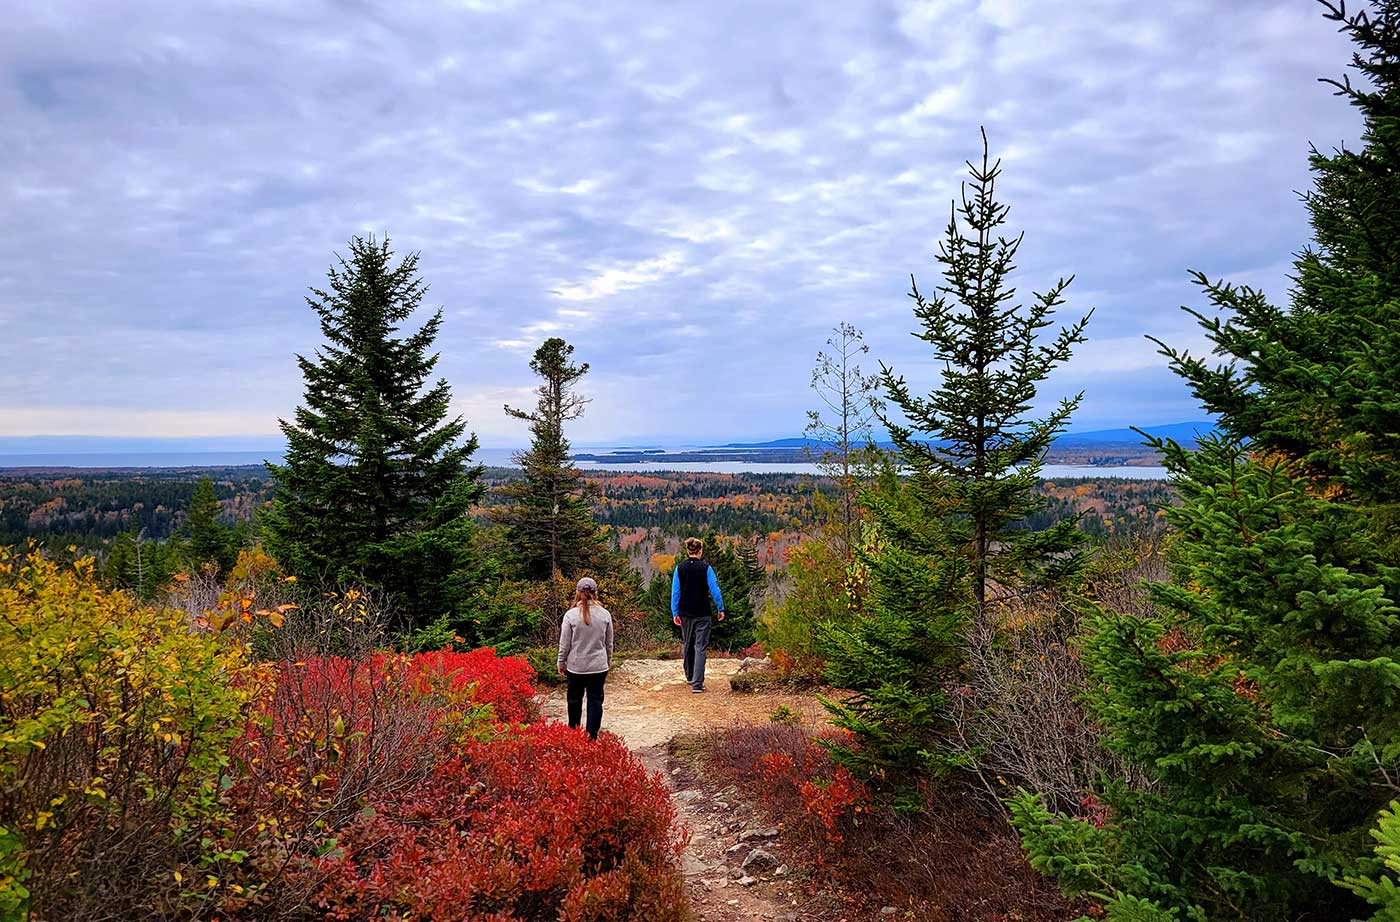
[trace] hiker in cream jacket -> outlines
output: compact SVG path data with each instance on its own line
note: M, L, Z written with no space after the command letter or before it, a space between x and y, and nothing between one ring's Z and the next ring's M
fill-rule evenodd
M561 626L557 667L560 675L566 677L568 721L570 728L579 727L585 693L587 697L586 731L596 740L601 725L604 696L604 685L614 650L614 632L611 614L597 602L597 584L592 578L584 577L577 582L575 606L564 615Z

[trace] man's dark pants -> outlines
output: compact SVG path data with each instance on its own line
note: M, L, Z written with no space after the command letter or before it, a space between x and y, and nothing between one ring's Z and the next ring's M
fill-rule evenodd
M712 619L711 616L689 617L681 616L681 627L684 656L684 668L687 681L695 688L704 689L705 666Z
M604 688L607 672L581 674L566 672L567 690L566 696L569 727L575 728L579 726L583 708L583 698L587 692L587 714L586 729L591 738L596 739L601 725L604 697Z

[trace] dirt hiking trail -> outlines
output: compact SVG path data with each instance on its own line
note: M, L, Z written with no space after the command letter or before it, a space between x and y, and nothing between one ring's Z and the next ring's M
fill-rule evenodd
M614 669L606 685L603 730L618 735L670 788L679 818L691 835L681 861L696 918L705 922L739 922L745 920L799 922L833 919L831 897L817 894L819 882L793 879L796 872L786 864L777 828L768 828L733 786L716 788L696 772L691 761L673 753L673 739L739 723L766 723L778 705L787 705L806 726L823 724L826 712L812 696L761 693L737 694L730 690L729 677L739 671L740 659L711 659L706 666L707 691L697 696L685 682L679 660L629 660ZM543 702L544 717L567 720L563 689L554 689Z

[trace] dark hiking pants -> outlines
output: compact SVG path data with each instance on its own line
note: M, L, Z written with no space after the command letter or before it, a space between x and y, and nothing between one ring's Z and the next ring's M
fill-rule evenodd
M578 728L582 716L585 693L587 697L587 712L586 729L591 738L596 739L601 725L604 697L604 688L607 671L597 673L580 674L566 671L568 724L570 728Z
M697 689L704 689L705 668L712 618L707 616L693 618L682 616L681 627L684 656L684 668L687 682Z

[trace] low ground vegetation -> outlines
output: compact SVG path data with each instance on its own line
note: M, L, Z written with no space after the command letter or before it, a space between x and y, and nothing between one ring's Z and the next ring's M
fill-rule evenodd
M833 881L865 905L895 907L895 918L968 922L1061 922L1090 907L1061 898L1055 887L1028 866L1014 831L1001 815L988 813L980 802L955 789L926 789L922 811L900 814L887 809L851 772L833 761L828 748L833 743L848 744L843 730L814 735L782 718L768 724L713 731L702 743L704 769L720 783L736 785L780 829L783 841L814 873Z
M536 721L533 668L489 649L401 654L362 644L354 628L332 633L302 627L279 659L258 658L254 646L289 627L298 610L234 597L196 623L180 608L150 605L101 586L89 560L63 566L34 551L4 551L0 561L0 863L0 913L42 919L284 919L435 918L450 904L452 919L683 919L684 899L674 865L680 845L667 792L616 739L590 746L576 731ZM331 608L350 626L363 616L360 600L341 598ZM606 787L581 784L588 777L609 777Z

